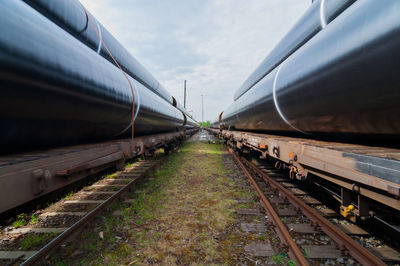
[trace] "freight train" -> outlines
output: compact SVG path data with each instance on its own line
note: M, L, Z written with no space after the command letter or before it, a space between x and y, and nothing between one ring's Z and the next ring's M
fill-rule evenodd
M212 127L236 130L257 131L283 135L290 134L303 137L316 136L349 136L355 141L360 137L384 140L388 138L399 139L400 133L400 12L400 2L388 0L377 1L373 0L343 1L329 0L315 1L305 14L294 26L236 92L233 103L221 113L218 119L212 123Z
M239 153L254 154L273 163L276 168L287 170L287 177L316 184L340 203L342 214L351 203L357 207L351 213L352 219L369 218L376 210L389 209L388 214L400 211L400 148L400 21L400 2L388 0L377 1L373 0L342 1L330 0L316 0L303 16L234 94L234 102L220 114L208 130L214 134L224 138L228 146Z
M196 128L198 124L188 113L168 92L79 2L74 0L66 1L28 0L24 1L5 0L0 9L0 122L1 126L0 137L1 153L25 150L46 146L56 146L106 140L131 136L132 121L136 135L145 135Z

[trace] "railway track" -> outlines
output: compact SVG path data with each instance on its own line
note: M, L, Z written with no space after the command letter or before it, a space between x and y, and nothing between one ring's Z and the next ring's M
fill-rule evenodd
M363 265L380 265L400 263L400 256L397 251L381 243L375 246L361 245L364 239L370 237L369 233L357 226L339 218L340 215L333 210L325 206L317 199L291 182L273 166L266 165L257 167L247 160L239 157L230 149L234 158L249 180L255 190L266 213L267 224L273 227L280 240L279 252L287 253L291 259L298 265L303 265L325 263L329 260L334 260L338 263L348 264L359 263Z
M12 265L16 264L29 265L34 265L45 259L64 243L80 232L89 222L103 212L107 211L112 203L119 201L123 203L129 203L134 200L126 197L126 192L135 190L135 186L139 181L144 180L148 173L161 164L166 157L159 157L155 159L144 160L137 162L121 171L116 172L73 194L69 195L60 201L42 211L36 218L33 224L31 219L30 224L18 228L6 227L0 233L0 264ZM30 246L36 247L32 250Z

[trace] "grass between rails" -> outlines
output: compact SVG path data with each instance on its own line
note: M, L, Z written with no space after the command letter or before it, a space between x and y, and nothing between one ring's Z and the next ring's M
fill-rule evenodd
M148 181L137 188L137 192L130 196L136 200L131 204L127 204L121 209L122 217L108 215L99 219L93 229L86 231L78 241L65 247L62 257L56 257L54 263L59 265L70 264L107 264L111 265L120 264L140 265L153 263L166 265L177 264L224 264L229 263L232 256L234 238L227 237L225 231L232 227L234 221L233 212L242 206L235 204L235 199L252 197L248 190L235 186L234 182L227 176L232 170L228 169L223 165L221 151L225 151L224 146L195 142L184 144L180 153L172 154L160 169L156 170ZM115 205L111 209L117 209L121 206Z

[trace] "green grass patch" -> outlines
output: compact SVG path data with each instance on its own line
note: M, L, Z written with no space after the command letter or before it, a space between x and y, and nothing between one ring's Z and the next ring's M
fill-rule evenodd
M43 246L45 243L46 242L56 236L56 233L46 233L42 234L34 234L28 235L22 240L21 245L21 249L25 251L28 250L29 250Z
M26 221L24 217L25 217L24 213L22 213L18 215L17 216L16 222L15 220L13 223L14 228L18 228L26 225L27 222Z
M64 200L68 200L72 198L74 194L74 192L69 192L64 198Z
M115 173L114 174L110 174L106 176L106 178L111 179L115 179L117 176Z
M30 220L30 224L34 225L34 224L38 223L39 218L38 217L37 215L33 214L32 213Z

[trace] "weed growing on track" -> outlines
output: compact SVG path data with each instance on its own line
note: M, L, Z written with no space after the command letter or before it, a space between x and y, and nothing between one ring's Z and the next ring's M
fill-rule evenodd
M39 217L37 215L33 214L31 216L30 224L33 225L37 223L38 223L39 219Z
M116 178L116 174L110 174L106 176L106 178L111 179L115 179ZM131 166L127 166L125 167L129 167Z
M13 224L14 228L18 228L24 226L26 223L26 221L24 217L25 217L24 213L20 213L22 214L17 215L17 220L13 222Z
M53 238L58 234L54 233L42 233L40 234L34 234L28 235L22 240L21 245L21 249L25 251L43 246L45 242L47 242Z
M69 192L66 196L65 194L64 200L68 200L72 198L74 196L74 192L70 191L72 192Z

